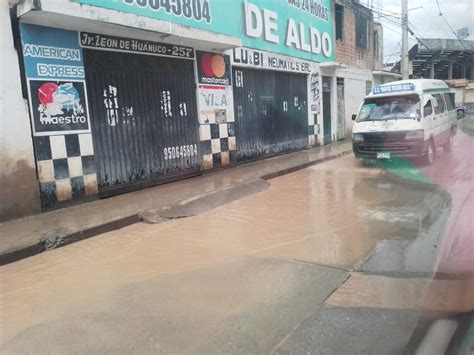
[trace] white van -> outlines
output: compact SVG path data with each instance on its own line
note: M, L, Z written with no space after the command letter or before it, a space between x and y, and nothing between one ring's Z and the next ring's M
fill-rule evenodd
M410 158L423 158L426 164L431 164L436 157L436 149L442 146L447 153L452 150L453 138L456 133L457 123L454 95L449 89L446 83L440 80L417 79L388 83L374 88L361 105L359 113L351 117L355 121L352 132L353 150L356 158L373 159L389 159L396 156Z

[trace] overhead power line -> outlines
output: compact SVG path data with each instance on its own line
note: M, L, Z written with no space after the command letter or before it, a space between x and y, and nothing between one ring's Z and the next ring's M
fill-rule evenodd
M370 9L372 12L377 14L381 17L391 17L399 19L401 19L401 14L402 13L398 12L389 11L382 7L373 5ZM423 8L423 6L413 8L407 10L410 11L411 11Z
M394 19L384 18L379 19L387 24L394 25L398 27L402 26L400 21L392 20Z
M439 16L441 16L444 21L449 28L452 33L460 43L463 48L466 49L467 49L464 45L464 44L461 39L460 40L456 33L451 26L445 17L442 12L439 4L439 0L436 0L436 2L439 12Z
M426 37L422 31L420 31L418 27L414 27L416 26L409 20L408 21L409 27L413 29L415 33L417 33L419 37L423 38L427 38Z
M442 12L439 4L439 0L436 0L437 5L439 12L439 16L441 16L446 24L454 35L457 37L455 32L444 16Z
M372 9L371 11L376 14L379 15L379 18L384 18L386 17L400 19L400 14L396 13L390 13L384 12L380 10L378 10Z
M395 30L387 26L384 28L388 29L398 35L401 35L401 32Z
M418 34L419 31L415 31L412 27L413 27L411 23L409 22L408 30L411 37L418 43L429 50L432 50L424 43L423 39L423 36ZM384 22L387 22L385 26L385 28L386 28L399 35L401 35L401 32L395 30L388 26L388 24L399 26L401 26L401 22L390 18L384 18L380 19Z
M397 52L397 50L401 44L401 39L396 46L394 48L392 52L388 57L390 57L385 61L388 63L390 62L393 56L394 55L398 53L399 54L402 52Z
M424 37L422 36L418 36L413 30L411 26L412 26L411 22L409 21L408 20L408 25L407 27L410 34L416 39L418 43L426 48L426 49L431 50L424 42L422 38Z

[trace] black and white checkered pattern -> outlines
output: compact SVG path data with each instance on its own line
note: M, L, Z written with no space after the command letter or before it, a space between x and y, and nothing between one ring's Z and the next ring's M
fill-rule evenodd
M50 210L75 201L80 200L97 195L98 191L96 170L94 158L94 152L92 142L92 137L90 133L84 134L75 134L65 135L43 136L34 137L34 142L40 188L41 199L43 210Z
M236 150L235 122L228 122L226 123L211 123L201 124L200 127L201 151L203 156L203 165L205 170L228 166L231 162L231 152Z
M317 114L313 114L312 118L309 123L308 128L308 141L310 146L315 147L319 146L320 145L318 141L318 136L320 132L320 126L318 123L318 116Z

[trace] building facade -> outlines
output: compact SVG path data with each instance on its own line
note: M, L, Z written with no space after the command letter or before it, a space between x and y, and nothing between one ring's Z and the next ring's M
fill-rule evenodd
M337 0L333 3L335 35L335 55L336 65L322 71L333 78L332 86L336 90L335 105L333 116L337 118L337 138L341 139L352 134L352 114L357 113L361 102L365 95L371 91L373 87L391 81L397 80L402 76L385 71L383 67L383 30L382 25L374 21L373 13L366 7L355 0Z
M474 108L474 41L463 39L432 38L428 39L423 38L409 50L410 77L415 78L428 78L445 80L455 93L456 103ZM399 73L401 69L401 63L397 62L392 69L393 72Z
M120 0L45 0L39 1L22 0L10 9L12 21L2 21L2 49L7 48L8 65L2 62L2 71L11 76L9 91L11 105L3 105L2 125L7 125L16 136L2 135L2 145L15 151L2 150L3 158L13 168L1 171L13 186L1 194L11 193L2 219L45 211L199 174L274 155L330 143L345 136L345 128L339 127L340 113L337 108L341 98L340 86L342 78L348 93L361 82L365 84L357 97L365 95L367 82L371 81L374 63L368 37L365 52L344 54L344 48L334 40L334 4L330 0L269 2L263 0L222 2L203 0ZM23 190L16 186L14 177L20 174L24 179ZM348 116L353 107L346 104ZM17 206L18 201L24 201L25 206Z

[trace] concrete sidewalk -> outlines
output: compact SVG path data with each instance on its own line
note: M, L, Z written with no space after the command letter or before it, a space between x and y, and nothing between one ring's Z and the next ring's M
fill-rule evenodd
M139 214L152 210L158 210L182 204L188 201L197 199L216 192L264 179L268 179L307 167L324 161L336 158L351 152L351 142L343 142L275 157L239 166L234 168L150 188L59 210L29 217L0 224L0 266L51 249L131 224L140 221Z

